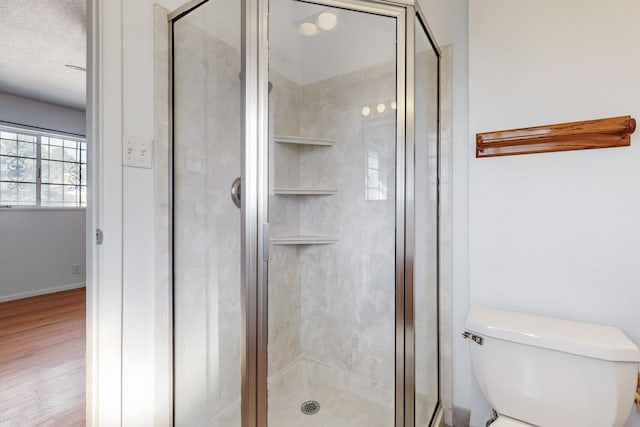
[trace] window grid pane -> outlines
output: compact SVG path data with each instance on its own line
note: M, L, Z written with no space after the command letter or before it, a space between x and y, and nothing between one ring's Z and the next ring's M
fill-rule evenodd
M36 160L28 158L7 156L0 156L0 181L34 183L36 182Z
M64 207L86 207L86 141L62 138L50 135L37 136L0 128L0 205ZM40 204L36 195L40 186ZM38 159L38 139L40 144L40 159ZM38 160L40 160L40 175L38 178Z
M5 182L0 182L0 205L21 206L36 206L36 184Z

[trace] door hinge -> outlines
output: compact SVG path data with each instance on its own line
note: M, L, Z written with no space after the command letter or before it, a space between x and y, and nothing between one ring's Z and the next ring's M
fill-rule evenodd
M98 228L97 230L96 228L96 244L98 245L102 245L103 241L103 234L102 230Z

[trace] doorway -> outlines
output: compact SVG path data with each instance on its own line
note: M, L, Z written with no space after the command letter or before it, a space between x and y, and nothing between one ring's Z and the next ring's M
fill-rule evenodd
M84 0L71 0L60 3L47 3L11 1L3 3L0 24L3 30L1 44L4 54L0 60L0 236L0 317L2 325L0 340L0 424L27 425L50 423L74 424L85 423L85 288L87 281L86 229L88 145L86 135L86 4Z

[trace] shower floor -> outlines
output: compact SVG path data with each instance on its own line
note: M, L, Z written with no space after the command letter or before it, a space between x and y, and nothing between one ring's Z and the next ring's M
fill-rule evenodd
M270 427L390 427L394 425L394 395L392 387L380 384L348 372L302 356L269 378L269 404L268 423ZM240 426L240 406L237 402L211 421L210 427L223 427ZM416 426L427 426L429 421L426 408L431 406L423 399L416 399ZM313 415L304 415L299 408L306 400L314 400L320 403L320 411Z

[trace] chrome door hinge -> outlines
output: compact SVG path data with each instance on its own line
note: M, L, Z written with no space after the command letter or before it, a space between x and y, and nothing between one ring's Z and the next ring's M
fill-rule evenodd
M480 336L475 335L469 332L466 331L462 333L463 338L466 339L470 339L479 345L483 345L483 338Z
M98 228L97 230L96 228L96 244L98 245L102 245L103 241L103 234L102 230Z

